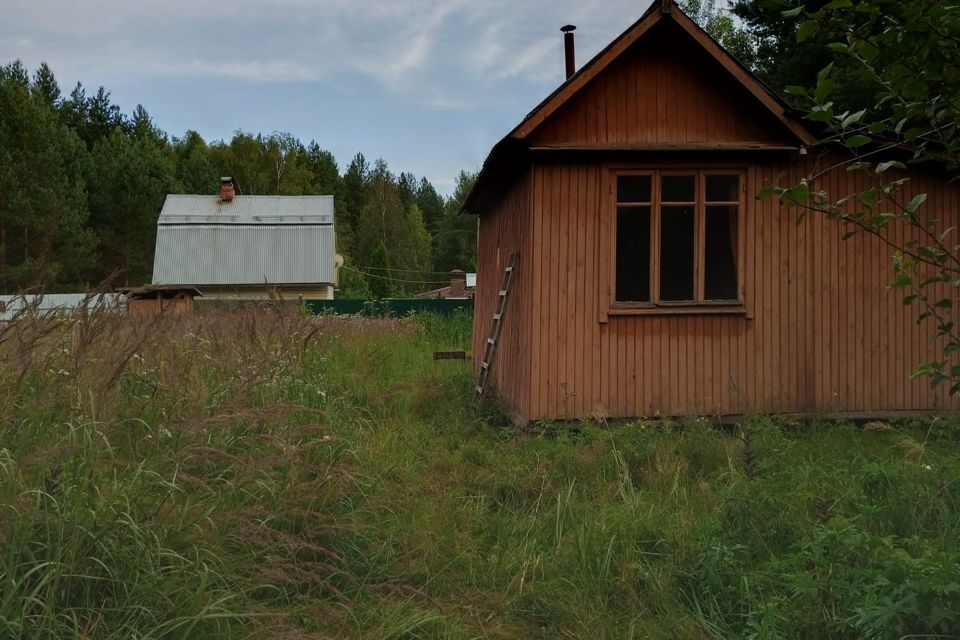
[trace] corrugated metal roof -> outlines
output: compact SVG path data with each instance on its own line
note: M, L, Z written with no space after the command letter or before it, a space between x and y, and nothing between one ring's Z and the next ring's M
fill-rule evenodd
M221 201L218 196L169 194L166 199L157 224L182 223L252 224L266 223L277 224L333 224L334 196L237 196L230 202Z
M158 222L153 278L153 284L193 285L199 287L214 285L232 285L333 284L335 277L335 234L333 222L334 196L238 196L231 202L221 202L217 196L168 195Z
M190 284L201 288L205 285L238 285L334 283L335 238L332 226L276 225L241 226L194 225L158 226L153 278L153 284Z
M121 294L100 294L72 293L64 294L27 295L0 294L0 321L8 321L12 319L26 307L30 307L40 314L46 314L63 311L68 312L76 310L85 305L89 309L96 307L121 310L125 309L125 297Z

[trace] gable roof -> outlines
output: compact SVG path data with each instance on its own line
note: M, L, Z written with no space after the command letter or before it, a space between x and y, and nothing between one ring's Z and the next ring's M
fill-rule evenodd
M783 128L799 145L813 145L816 139L803 124L791 116L791 108L749 70L741 64L670 0L654 0L645 13L631 26L602 50L540 103L492 149L478 175L476 183L464 200L460 212L469 212L482 198L489 182L510 173L527 160L517 158L529 149L528 139L535 130L627 51L656 25L664 21L670 21L689 35L708 55L719 63Z
M222 203L217 196L193 195L168 195L158 221L152 285L203 286L220 286L306 284L333 284L335 280L334 196L237 196L231 201Z
M223 201L216 195L199 195L167 194L157 224L184 223L237 224L333 224L334 199L331 195L311 196L289 196L243 195L237 196L231 201Z

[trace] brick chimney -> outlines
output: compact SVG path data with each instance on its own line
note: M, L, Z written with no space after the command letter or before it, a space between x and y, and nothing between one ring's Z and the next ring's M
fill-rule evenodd
M465 297L465 288L466 274L461 270L455 269L450 271L450 297Z
M235 190L232 177L221 177L220 182L219 197L222 202L229 202L233 200L235 195Z

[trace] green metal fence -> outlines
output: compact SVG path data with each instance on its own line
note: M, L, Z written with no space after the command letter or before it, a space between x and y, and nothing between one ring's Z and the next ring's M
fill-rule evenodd
M391 316L400 317L416 313L433 313L441 315L452 315L458 311L472 315L475 303L470 299L432 298L434 299L409 299L363 300L340 299L334 300L304 300L304 305L314 314L360 315L369 316Z

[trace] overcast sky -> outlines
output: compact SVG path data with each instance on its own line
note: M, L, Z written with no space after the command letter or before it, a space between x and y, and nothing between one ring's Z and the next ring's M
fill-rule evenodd
M142 102L159 126L173 137L195 128L208 140L227 139L238 129L254 132L284 131L333 151L342 168L358 150L369 158L384 157L394 171L409 171L429 178L442 192L449 192L459 169L478 169L490 147L563 80L562 24L577 24L577 65L584 63L643 13L651 0L382 0L238 0L222 3L177 0L0 0L0 64L19 58L32 71L45 59L52 67L66 95L79 80L91 94L102 83L126 114Z

